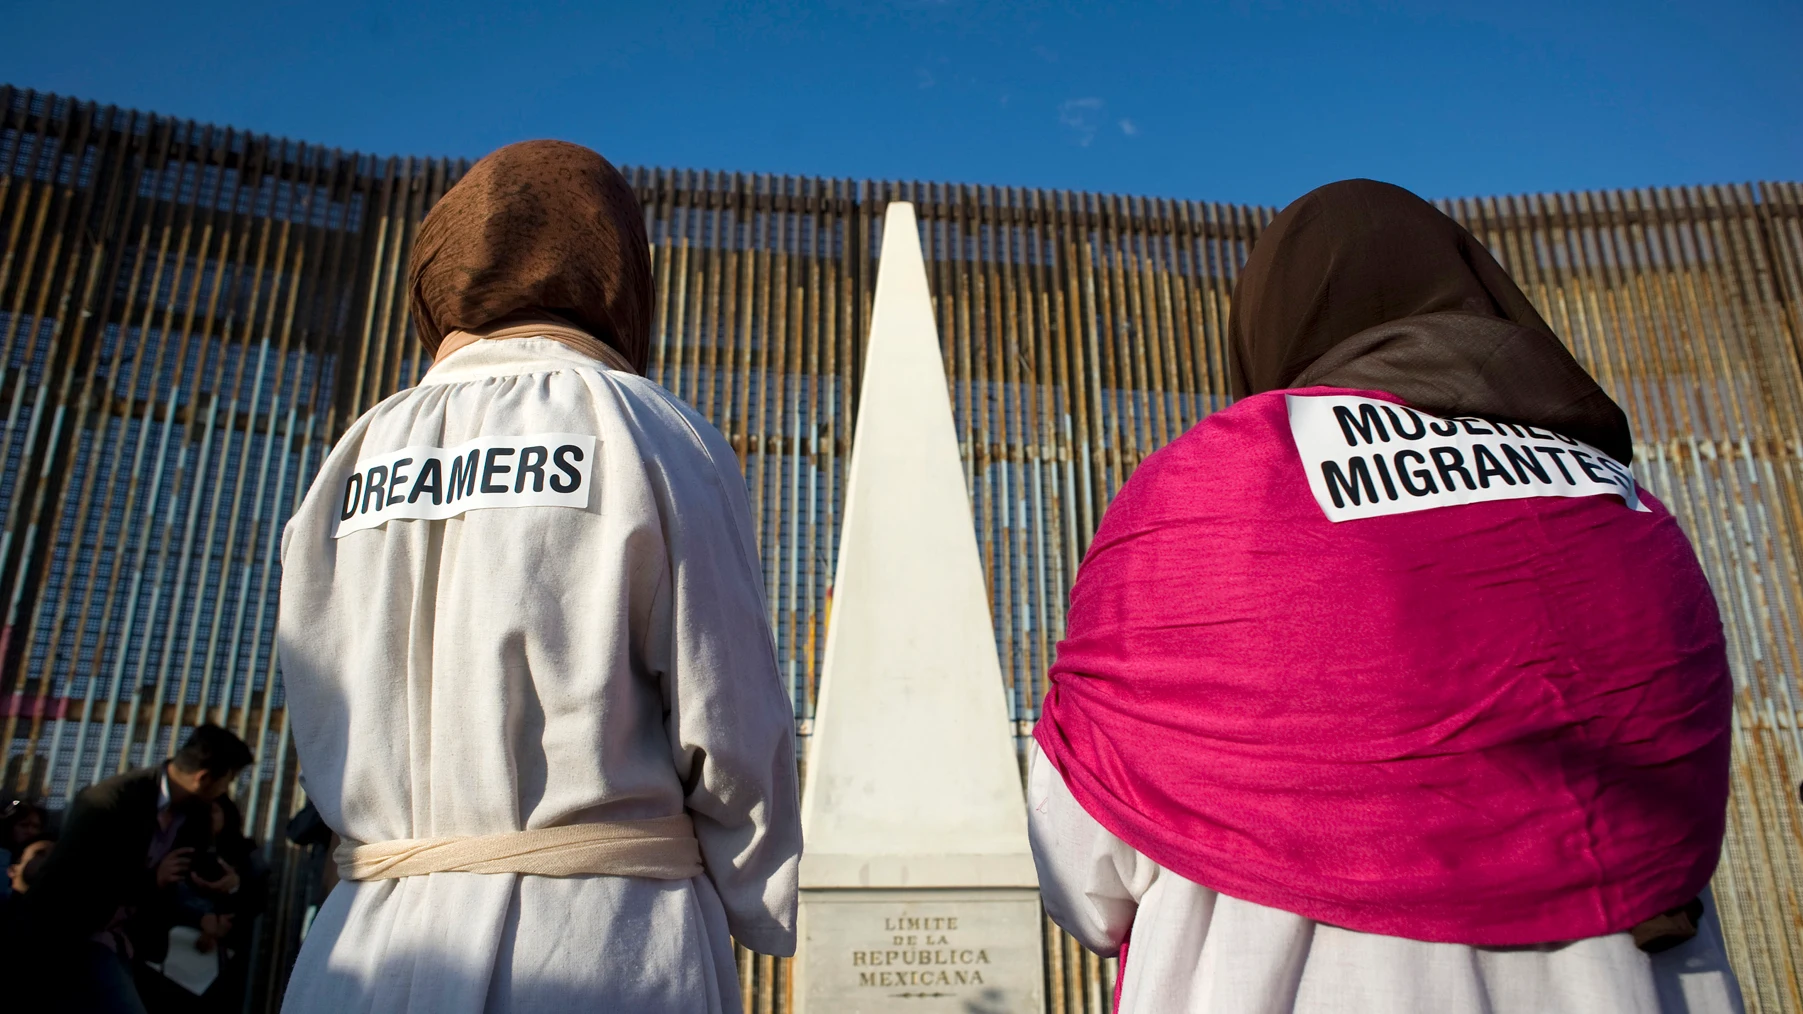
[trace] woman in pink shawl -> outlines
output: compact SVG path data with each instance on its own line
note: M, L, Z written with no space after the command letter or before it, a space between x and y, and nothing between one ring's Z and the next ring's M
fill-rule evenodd
M1116 1007L1129 1012L1536 1012L1740 1011L1707 887L1720 853L1727 795L1731 686L1715 601L1689 542L1666 508L1633 482L1628 424L1478 240L1425 202L1388 184L1350 180L1318 189L1285 209L1257 244L1236 291L1230 337L1239 399L1145 461L1112 504L1079 573L1030 764L1030 830L1048 912L1089 949L1123 957Z

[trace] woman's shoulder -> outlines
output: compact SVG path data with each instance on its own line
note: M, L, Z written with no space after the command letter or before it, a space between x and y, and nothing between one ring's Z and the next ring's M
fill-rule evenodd
M737 455L725 437L715 425L687 402L655 381L640 375L611 371L605 377L619 394L638 426L653 440L675 442L715 458L724 456L737 461Z
M1147 456L1134 471L1122 494L1200 483L1210 487L1232 481L1236 475L1259 470L1273 453L1282 450L1281 442L1275 439L1286 432L1284 392L1270 392L1246 397L1211 413L1167 444Z

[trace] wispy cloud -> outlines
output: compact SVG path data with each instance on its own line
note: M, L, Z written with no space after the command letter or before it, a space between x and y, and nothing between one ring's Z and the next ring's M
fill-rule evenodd
M917 82L917 87L922 90L933 88L936 83L936 78L928 68L918 67L915 71Z
M1129 137L1137 136L1140 132L1140 129L1131 119L1123 118L1117 121L1119 128L1123 134Z
M1044 45L1036 45L1032 48L1032 52L1041 60L1048 63L1057 63L1059 59L1059 52Z
M1105 107L1104 99L1096 97L1084 97L1066 100L1059 106L1059 123L1079 146L1088 147L1093 141L1102 122L1102 112Z

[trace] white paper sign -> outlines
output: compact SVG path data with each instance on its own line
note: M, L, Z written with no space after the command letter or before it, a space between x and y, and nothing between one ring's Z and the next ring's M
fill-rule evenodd
M596 439L592 434L542 433L528 435L483 437L449 448L414 446L359 460L340 494L340 518L334 537L379 526L394 519L446 519L474 509L546 506L586 508L590 499Z
M177 926L171 928L165 961L161 963L146 963L189 992L198 996L205 993L219 975L219 953L216 945L213 950L203 952L198 949L200 930L193 927Z
M1630 469L1592 446L1543 429L1468 417L1445 419L1381 400L1341 395L1287 395L1289 423L1314 497L1330 521L1336 522L1480 502L1535 497L1617 496L1633 510L1644 511Z

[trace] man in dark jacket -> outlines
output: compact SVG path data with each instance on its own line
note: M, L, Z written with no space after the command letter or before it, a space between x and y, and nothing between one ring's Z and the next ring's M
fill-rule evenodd
M190 880L207 890L229 893L236 887L236 873L224 867L209 871L210 880L192 869L196 857L210 854L212 846L211 805L255 759L247 745L235 735L213 724L198 726L175 757L165 763L115 776L79 792L64 821L62 834L39 883L30 894L26 915L34 929L30 949L54 965L69 965L69 975L49 977L63 987L73 987L72 977L101 976L91 997L58 996L59 1010L141 1010L131 992L127 963L161 960L167 947L169 897L175 885ZM110 948L120 960L110 964L95 958L95 948Z

